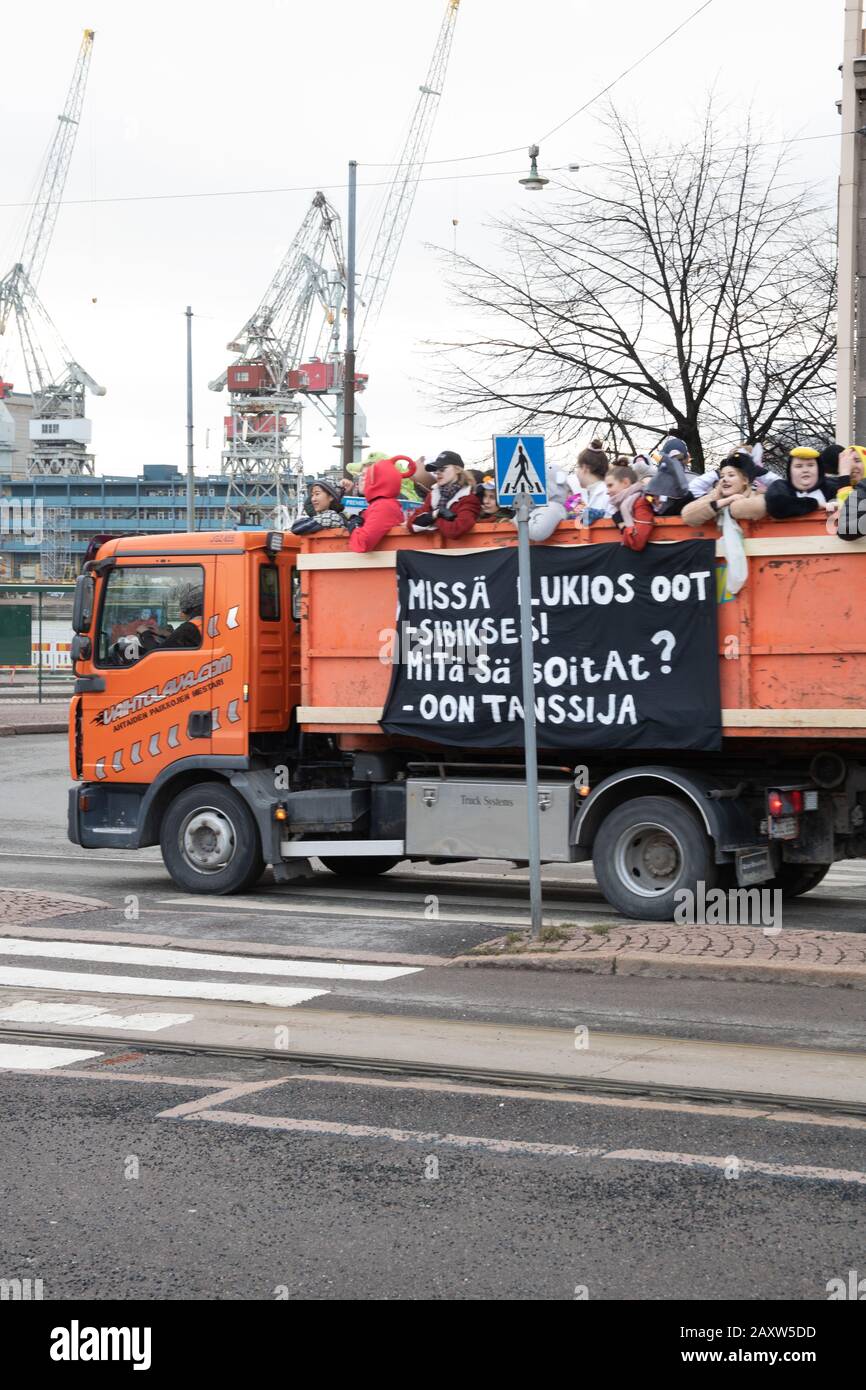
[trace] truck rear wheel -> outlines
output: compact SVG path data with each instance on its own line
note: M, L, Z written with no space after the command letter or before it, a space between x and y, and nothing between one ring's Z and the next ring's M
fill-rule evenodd
M775 890L781 890L783 897L795 897L809 892L821 882L829 870L830 865L791 864L781 864L779 872L770 882L760 886Z
M712 843L696 814L686 805L669 797L642 797L616 807L602 822L593 846L593 864L597 880L607 901L626 916L660 921L673 919L676 904L674 894L683 889L696 890L697 883L702 880L708 889L715 885L717 874Z
M224 895L244 891L258 881L265 869L258 831L252 814L242 799L231 787L213 781L187 788L172 801L163 819L160 836L160 845L165 866L176 885L187 892Z
M322 858L321 861L327 869L339 877L378 876L387 872L395 866L401 860L390 857L360 856L358 857L334 857Z

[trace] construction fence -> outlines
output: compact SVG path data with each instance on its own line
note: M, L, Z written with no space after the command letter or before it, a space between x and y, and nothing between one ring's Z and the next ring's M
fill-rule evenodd
M0 583L0 690L19 690L40 700L47 694L60 693L72 678L71 652L72 630L71 625L74 584L57 582L49 584L28 584Z

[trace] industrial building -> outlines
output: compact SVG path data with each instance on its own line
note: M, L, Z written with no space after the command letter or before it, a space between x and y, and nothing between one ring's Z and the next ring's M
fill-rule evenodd
M49 476L0 476L0 580L47 581L73 577L78 573L89 542L94 535L107 532L141 534L187 530L185 473L169 464L145 465L140 476L105 475ZM223 530L228 481L223 475L196 478L196 530Z

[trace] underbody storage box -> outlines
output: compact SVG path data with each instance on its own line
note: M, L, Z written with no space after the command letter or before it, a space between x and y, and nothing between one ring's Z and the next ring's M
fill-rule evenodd
M526 860L528 856L527 786L521 781L433 778L411 778L407 780L406 851L408 855ZM541 783L538 790L541 857L544 861L570 862L574 857L571 832L574 819L575 794L572 782Z
M316 789L294 792L285 797L285 802L289 815L287 829L294 834L306 834L321 833L325 836L340 833L367 833L370 805L370 788L364 787L351 789L333 788Z

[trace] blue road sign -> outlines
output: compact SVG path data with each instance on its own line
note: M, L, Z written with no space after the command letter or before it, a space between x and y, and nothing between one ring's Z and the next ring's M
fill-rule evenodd
M497 497L500 505L511 505L520 494L527 495L536 503L543 505L547 500L544 436L495 436L493 440Z

